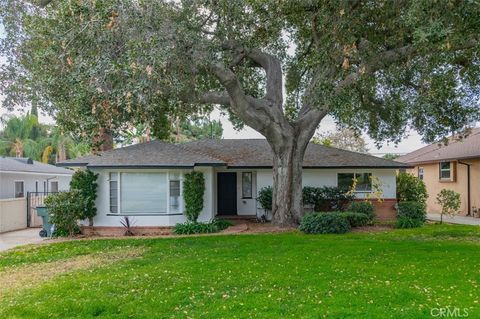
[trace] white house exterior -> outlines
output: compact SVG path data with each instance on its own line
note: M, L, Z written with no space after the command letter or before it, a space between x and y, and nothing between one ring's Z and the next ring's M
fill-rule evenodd
M125 216L133 218L136 226L158 227L169 226L186 221L183 211L184 204L182 196L183 178L185 174L193 170L203 172L205 181L204 205L198 221L208 221L220 216L259 216L264 213L256 200L261 189L272 185L271 152L266 140L203 140L179 145L156 141L131 146L102 153L98 156L89 156L59 163L63 166L87 168L98 174L97 215L94 219L94 226L119 227L121 219ZM406 166L400 163L361 154L313 144L308 146L304 161L303 186L345 186L345 182L351 183L354 173L359 180L357 198L364 198L371 190L370 176L374 176L380 182L383 192L381 196L388 205L393 207L396 196L396 171Z
M26 158L0 157L0 199L15 198L25 197L28 192L54 192L64 190L68 190L73 171L64 168L42 163Z

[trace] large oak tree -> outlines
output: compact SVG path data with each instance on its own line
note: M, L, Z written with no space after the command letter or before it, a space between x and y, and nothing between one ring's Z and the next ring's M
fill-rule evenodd
M427 0L369 1L365 0L305 1L274 0L258 1L200 0L196 1L112 0L89 0L45 1L42 8L16 0L0 0L0 15L7 33L1 44L1 51L8 59L2 70L2 93L7 96L5 103L11 107L33 100L53 115L65 128L86 133L105 129L115 133L126 124L145 123L159 128L171 116L210 111L213 104L222 106L237 124L244 123L264 135L273 150L273 221L280 225L296 224L302 215L301 187L303 156L308 143L323 118L329 113L340 123L357 130L365 130L377 141L399 141L410 127L419 131L428 142L460 130L478 119L480 5L477 1Z

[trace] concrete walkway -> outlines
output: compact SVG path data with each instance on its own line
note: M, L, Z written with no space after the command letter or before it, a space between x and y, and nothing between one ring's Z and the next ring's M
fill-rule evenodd
M443 218L443 222L448 223L454 224L473 225L480 225L480 218L473 217L459 216L449 217L451 216L444 215ZM433 221L440 221L440 214L427 214L427 219Z
M21 230L15 231L0 234L0 251L4 251L17 246L25 245L29 244L38 243L44 240L39 235L40 228L29 228Z

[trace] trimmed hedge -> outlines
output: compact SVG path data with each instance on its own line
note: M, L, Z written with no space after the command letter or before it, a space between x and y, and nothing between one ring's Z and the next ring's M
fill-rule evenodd
M339 212L338 214L346 218L352 228L365 226L369 224L371 220L370 219L366 214L355 212Z
M187 218L190 222L194 223L198 220L199 215L203 208L205 187L205 181L203 173L196 171L192 171L192 172L185 174L183 185L183 194L185 205L185 214Z
M179 223L175 225L173 232L175 234L194 234L209 233L213 233L221 231L227 228L233 224L227 220L219 219L215 219L212 221L207 223L197 222L191 222Z
M407 201L403 202L399 202L398 205L398 217L402 216L414 219L417 219L423 222L425 222L426 218L426 212L425 207L423 203L410 201Z
M373 222L376 216L374 209L374 205L371 202L367 201L353 201L349 206L348 211L358 213L365 214L368 218L368 222Z
M410 228L419 227L423 225L426 220L426 213L425 206L422 202L407 201L398 203L397 215L397 219L396 228Z
M305 216L300 223L299 230L305 233L310 234L341 234L349 232L351 228L349 222L346 217L341 215L337 213L313 213Z
M399 216L397 219L395 226L397 228L406 229L413 228L417 228L422 226L424 222L421 221L421 220L408 217L404 216Z

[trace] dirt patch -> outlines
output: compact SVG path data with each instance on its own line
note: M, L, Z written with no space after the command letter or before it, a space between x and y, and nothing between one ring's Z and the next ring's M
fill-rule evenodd
M6 294L18 289L30 288L40 284L60 275L79 270L102 267L123 260L135 258L141 256L146 251L142 248L130 248L126 250L125 249L79 256L74 257L69 259L23 266L17 268L9 269L0 273L0 299Z

